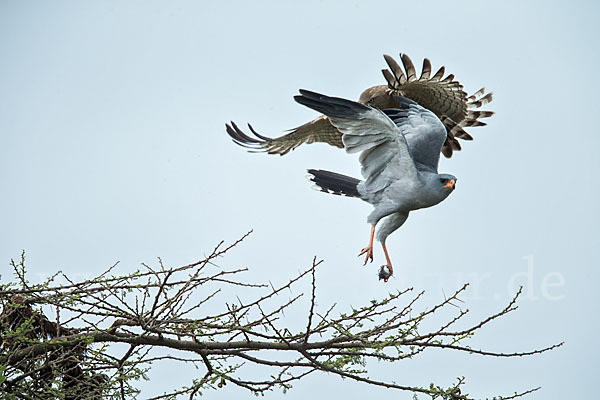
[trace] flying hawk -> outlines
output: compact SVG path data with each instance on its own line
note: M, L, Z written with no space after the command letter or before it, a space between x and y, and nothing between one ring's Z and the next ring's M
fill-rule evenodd
M348 100L324 95L300 89L300 95L294 97L297 102L326 115L331 123L342 135L342 142L347 153L360 153L359 159L363 180L324 170L308 170L311 179L322 191L359 198L373 205L374 209L366 220L371 226L370 242L359 255L366 255L365 262L373 259L373 243L376 225L381 221L377 233L377 240L381 243L387 262L380 268L379 275L385 282L393 273L393 268L385 243L388 236L403 225L411 211L433 206L446 199L455 188L457 178L453 175L437 173L441 149L447 137L446 127L435 114L409 99L396 95L397 108L382 110L375 107Z
M432 67L428 58L424 59L420 76L417 79L417 72L410 58L405 54L401 54L402 67L391 56L383 55L389 69L381 70L388 84L370 87L361 94L358 102L379 109L400 108L399 96L413 100L436 115L444 125L447 133L441 152L450 159L454 151L462 150L458 139L473 140L472 136L463 128L487 125L480 120L492 116L494 112L477 110L482 106L492 101L492 93L485 93L484 87L468 97L459 81L454 80L454 75L450 74L444 77L445 70L443 66L431 77ZM253 136L245 133L233 122L226 125L227 132L236 143L253 151L284 155L304 143L324 142L340 148L344 147L341 132L333 125L327 116L323 115L292 130L288 134L275 138L266 137L256 132L250 124L247 124Z

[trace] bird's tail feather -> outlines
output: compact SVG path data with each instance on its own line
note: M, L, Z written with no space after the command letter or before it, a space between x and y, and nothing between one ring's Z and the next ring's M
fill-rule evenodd
M351 197L360 197L357 186L361 180L344 175L328 171L322 170L309 169L307 178L316 184L318 190L337 195L343 195Z

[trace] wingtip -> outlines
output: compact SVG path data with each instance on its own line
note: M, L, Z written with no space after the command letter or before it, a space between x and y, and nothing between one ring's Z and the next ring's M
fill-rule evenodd
M299 91L300 95L309 97L318 96L322 96L322 95L316 92L310 90L304 89L299 89Z
M389 66L390 63L395 63L395 61L393 57L387 54L383 54L383 57L386 62Z

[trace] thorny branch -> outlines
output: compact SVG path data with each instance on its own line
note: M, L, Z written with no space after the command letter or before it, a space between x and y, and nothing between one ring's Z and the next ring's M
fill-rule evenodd
M222 241L202 260L181 267L166 267L160 259L158 269L142 264L145 269L121 276L111 275L117 264L95 277L81 282L74 282L60 272L39 285L27 281L24 254L19 262L10 261L16 276L15 282L0 285L1 304L0 393L23 399L58 398L71 399L130 398L139 392L134 383L144 378L152 363L165 362L190 363L203 370L202 376L183 388L174 388L154 399L195 398L204 390L220 388L229 383L259 394L276 388L289 389L292 383L314 372L322 371L368 384L429 395L432 399L456 400L470 398L461 392L464 377L448 388L432 385L426 387L406 385L366 377L367 361L399 362L433 348L497 357L513 357L534 355L556 348L563 343L525 352L498 352L471 348L466 342L480 328L515 310L520 289L504 309L476 323L467 324L460 329L450 329L464 321L468 311L460 310L447 319L439 312L457 301L468 285L462 287L442 302L416 310L424 292L414 294L412 289L402 290L345 313L334 315L335 304L322 312L317 311L316 270L322 262L314 258L311 266L286 283L278 286L249 283L241 278L246 269L215 269L215 261L244 240L250 232L225 248ZM303 291L310 294L305 331L292 332L282 319L286 310L299 306ZM244 376L250 366L262 366L266 379L255 381ZM257 294L253 300L243 301L238 294L232 294L232 287ZM279 296L293 287L301 288L300 294L283 300ZM438 327L421 333L423 320ZM302 282L309 275L310 292L303 289ZM536 389L530 389L503 399L520 397ZM68 284L56 283L61 277Z

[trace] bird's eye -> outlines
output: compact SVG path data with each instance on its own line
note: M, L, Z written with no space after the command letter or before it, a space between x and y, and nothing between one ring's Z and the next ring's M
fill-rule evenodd
M440 178L440 182L443 184L447 183L448 180L444 178Z

